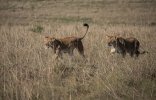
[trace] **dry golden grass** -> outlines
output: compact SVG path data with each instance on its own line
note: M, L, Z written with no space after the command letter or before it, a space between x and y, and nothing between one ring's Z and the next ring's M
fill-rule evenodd
M98 0L86 0L82 1L72 0L67 0L60 2L58 0L54 1L46 0L24 1L12 1L8 0L1 3L0 14L1 17L0 22L1 26L0 27L0 100L154 100L156 97L156 60L155 62L156 54L156 28L155 24L156 16L155 12L156 10L155 6L156 2L154 1L129 0L125 1L121 0L118 2L114 0L109 1L109 0L102 1ZM89 23L90 27L89 32L83 40L87 62L83 60L76 50L74 52L74 58L70 59L68 55L65 54L63 59L58 61L53 59L54 55L52 49L44 50L43 36L50 35L57 37L76 36L84 36L85 28L81 25L85 22ZM148 54L140 55L139 58L132 58L128 55L124 58L117 54L111 55L107 43L106 34L120 34L121 36L128 37L132 36L137 38L141 43L141 48L150 52Z

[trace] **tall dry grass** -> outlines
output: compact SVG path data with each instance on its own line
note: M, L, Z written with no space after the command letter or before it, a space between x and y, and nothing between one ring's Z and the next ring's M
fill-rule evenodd
M106 5L99 1L94 0L81 2L77 1L69 2L68 0L63 2L47 1L46 0L40 1L34 1L36 2L15 1L7 4L6 9L0 9L3 13L2 19L0 29L0 100L105 100L154 100L156 97L156 64L155 60L156 54L156 48L155 44L156 40L156 29L154 24L155 16L153 4L149 2L143 2L135 1L131 3L122 1L116 4L112 1L105 1ZM74 58L70 59L68 55L65 54L62 60L57 61L53 59L54 55L52 49L44 50L43 36L50 35L57 37L74 36L82 36L85 31L84 27L82 26L83 22L88 22L90 26L89 32L83 40L87 62L83 60L76 50L74 52ZM141 44L141 50L143 49L149 51L149 54L140 55L139 58L132 58L128 55L124 58L117 54L111 55L107 43L106 34L120 34L121 36L128 37L132 36L138 38ZM123 10L128 5L126 12ZM58 13L56 12L63 10L62 12ZM32 15L36 16L35 19ZM106 12L103 12L104 8ZM9 18L5 16L11 16ZM117 8L122 5L122 7ZM76 8L81 6L81 8Z

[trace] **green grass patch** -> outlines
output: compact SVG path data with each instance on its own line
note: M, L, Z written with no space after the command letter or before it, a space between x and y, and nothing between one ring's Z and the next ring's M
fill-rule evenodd
M39 25L35 25L31 30L31 31L36 33L40 33L45 29L43 27Z

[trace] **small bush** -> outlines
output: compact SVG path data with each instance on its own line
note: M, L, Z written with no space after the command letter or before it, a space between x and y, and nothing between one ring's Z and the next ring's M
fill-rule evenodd
M44 29L42 26L38 25L31 29L32 32L41 33Z

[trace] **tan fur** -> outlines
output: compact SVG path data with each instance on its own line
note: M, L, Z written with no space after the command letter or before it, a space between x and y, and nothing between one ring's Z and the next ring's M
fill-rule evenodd
M85 57L84 52L84 48L81 40L84 38L87 32L89 27L88 24L84 24L84 26L87 26L87 30L84 36L82 37L67 37L59 39L54 37L46 36L44 38L44 43L47 48L51 47L54 51L54 52L57 56L58 57L62 57L62 53L68 53L71 57L73 54L74 49L77 49L80 55L83 55L81 56Z

